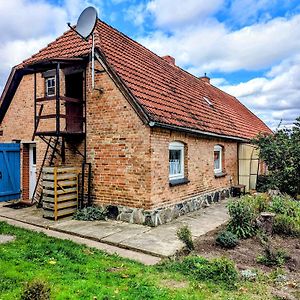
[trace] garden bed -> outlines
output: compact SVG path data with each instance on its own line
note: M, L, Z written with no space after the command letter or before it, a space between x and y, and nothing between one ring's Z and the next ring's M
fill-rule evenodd
M208 258L213 258L223 256L233 260L238 268L239 270L250 269L258 269L264 272L272 272L274 268L266 266L257 262L258 255L263 253L263 247L258 237L254 237L244 240L240 240L240 244L234 249L225 249L219 246L217 246L215 240L218 232L224 228L218 228L218 229L203 236L194 243L195 248L194 252L198 255ZM300 281L300 238L284 237L276 236L271 237L272 244L274 248L285 250L290 258L282 268L285 272L290 274L290 276Z

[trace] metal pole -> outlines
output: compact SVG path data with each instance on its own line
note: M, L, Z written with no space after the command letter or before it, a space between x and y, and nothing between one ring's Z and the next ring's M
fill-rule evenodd
M94 48L94 32L92 35L92 55L91 53L92 57L92 88L94 91L95 83L95 73L94 71L95 67Z
M60 65L61 64L57 63L56 72L56 135L59 136L60 130L60 78L59 73L60 69Z
M36 100L37 96L37 92L36 88L37 90L36 81L36 73L34 73L34 132L36 132L37 124L37 117L36 113L37 111L37 107L36 107L37 105Z

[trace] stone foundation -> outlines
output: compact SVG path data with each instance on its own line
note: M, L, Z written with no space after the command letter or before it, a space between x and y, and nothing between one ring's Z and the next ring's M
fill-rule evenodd
M150 210L146 210L139 208L132 208L121 206L109 206L107 207L109 211L114 211L116 219L122 221L130 223L141 224L156 227L156 226L170 222L178 217L186 214L190 212L196 211L202 208L207 207L210 203L217 202L226 198L230 197L230 188L223 188L225 189L215 191L200 195L187 199L180 203L167 207Z

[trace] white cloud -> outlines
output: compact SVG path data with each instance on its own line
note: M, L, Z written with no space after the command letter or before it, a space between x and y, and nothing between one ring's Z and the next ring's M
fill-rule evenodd
M251 22L257 21L259 17L259 15L262 19L266 20L270 18L270 16L269 12L270 8L278 2L278 0L233 0L230 6L230 13L232 20L239 23L240 24L245 24ZM285 1L281 0L281 3ZM261 13L262 15L261 17L260 15Z
M16 39L27 39L32 37L37 38L43 36L46 32L49 34L58 32L65 26L66 14L64 10L43 1L38 1L34 2L22 0L12 0L8 1L1 1L0 19L1 37L1 43Z
M277 18L262 24L257 24L233 31L229 31L224 25L213 20L209 20L201 26L192 26L184 28L184 30L176 30L170 35L161 31L157 31L147 37L143 37L139 39L144 45L160 55L169 54L175 57L179 64L183 66L191 65L206 72L217 71L227 72L239 70L258 70L269 67L288 56L293 55L299 51L300 47L300 14L290 18Z
M133 5L128 7L125 14L124 19L127 20L131 20L137 26L139 26L143 24L146 17L146 13L145 12L146 6L142 3L138 5Z
M263 77L257 78L234 85L228 85L220 84L219 87L231 94L235 96L261 117L274 129L276 128L280 120L283 119L283 125L291 125L296 117L300 116L300 85L299 81L300 75L300 55L296 55L293 57L285 60L275 66Z
M211 15L220 9L224 1L225 0L184 0L186 1L178 0L151 0L147 5L147 11L153 15L155 19L156 25L160 27L169 27L181 25L186 23L190 23L195 19L199 20Z
M6 1L2 0L0 12L0 28L1 32L0 39L0 95L11 68L26 59L60 35L64 32L68 30L67 22L75 23L81 11L86 7L90 5L94 5L98 7L102 5L102 0L64 0L60 6L52 4L43 0L12 0Z

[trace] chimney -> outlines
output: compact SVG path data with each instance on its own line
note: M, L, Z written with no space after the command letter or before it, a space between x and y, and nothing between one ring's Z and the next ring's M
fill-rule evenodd
M174 66L175 66L175 58L169 55L164 56L162 57L165 61Z
M205 72L204 75L205 76L199 77L199 79L208 84L210 84L210 79L206 74Z

